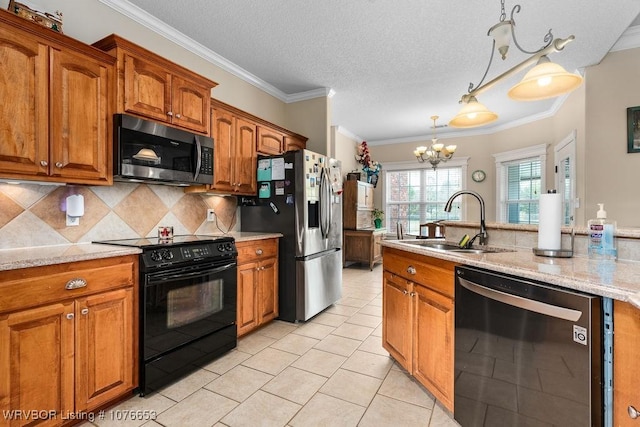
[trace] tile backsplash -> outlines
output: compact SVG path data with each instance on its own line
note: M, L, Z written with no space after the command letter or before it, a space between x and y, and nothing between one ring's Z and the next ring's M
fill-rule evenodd
M181 187L126 183L116 183L110 187L70 186L59 186L22 183L18 185L0 184L0 249L31 247L86 242L99 240L157 236L157 226L174 226L174 235L187 234L210 234L237 230L237 202L236 197L198 194L185 194ZM78 226L66 226L65 203L67 196L78 194L84 197L85 210ZM215 210L217 222L206 222L206 212L209 207Z

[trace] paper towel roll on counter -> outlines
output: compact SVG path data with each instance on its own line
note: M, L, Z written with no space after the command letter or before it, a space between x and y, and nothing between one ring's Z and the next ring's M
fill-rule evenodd
M539 210L538 245L538 249L557 250L561 250L561 234L562 212L562 199L560 194L555 193L540 194Z

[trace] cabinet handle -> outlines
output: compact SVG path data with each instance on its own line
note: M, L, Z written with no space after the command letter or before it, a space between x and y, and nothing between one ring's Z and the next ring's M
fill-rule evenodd
M83 315L87 315L89 313L89 309L87 308L85 308L81 310L81 314Z
M402 291L404 295L407 295L408 293L408 291L406 290L404 290Z
M640 411L639 413L632 405L629 405L628 408L628 414L630 418L635 419L640 415Z
M85 279L81 278L73 278L66 283L65 288L65 289L70 290L71 290L88 286L87 285L87 281Z
M256 255L261 255L263 254L263 250L262 249L258 249L255 251Z
M166 115L170 117L173 116L173 112L169 111L165 114L168 114Z
M70 320L74 319L74 314L72 313L68 313L66 316L66 318Z
M55 165L58 168L63 168L63 163L59 162L56 162Z
M417 294L415 292L411 292L409 295L411 297L413 297Z
M406 271L408 271L406 272L412 275L415 275L416 273L416 268L412 266L408 266Z
M41 160L40 163L40 165L44 167L48 166L48 162L44 160Z
M181 114L176 114L176 118L181 118Z

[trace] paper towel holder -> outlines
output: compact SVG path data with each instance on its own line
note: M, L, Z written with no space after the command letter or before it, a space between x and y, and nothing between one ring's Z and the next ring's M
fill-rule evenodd
M575 232L573 227L570 234L570 239L571 249L561 249L553 250L549 249L533 248L533 253L538 256L554 257L561 258L572 258L574 250L574 246Z

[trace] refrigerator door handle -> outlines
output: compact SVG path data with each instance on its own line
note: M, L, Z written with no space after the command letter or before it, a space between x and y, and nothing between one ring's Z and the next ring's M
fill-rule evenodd
M327 166L325 169L325 184L326 190L325 188L326 200L326 207L328 215L327 216L327 239L331 231L333 221L333 217L332 200L332 191L330 177L330 170Z
M327 239L329 234L328 226L331 224L327 220L328 215L327 204L330 200L327 200L327 191L326 193L328 179L326 172L326 168L323 168L321 172L320 187L320 226L322 237L323 239Z

